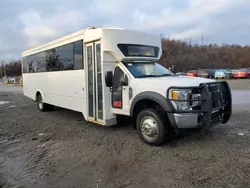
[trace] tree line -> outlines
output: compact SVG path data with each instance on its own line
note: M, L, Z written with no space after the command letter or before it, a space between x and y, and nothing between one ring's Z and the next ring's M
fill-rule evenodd
M11 76L20 76L21 74L21 60L13 60L6 63L7 62L1 62L0 65L0 77L1 79L4 75Z
M192 44L191 42L185 42L178 40L171 40L166 38L162 38L162 43L163 53L160 62L164 66L168 67L172 65L176 65L175 66L176 71L185 71L193 69L206 69L204 68L215 69L226 68L233 69L250 67L250 46L246 46L236 45L235 44L231 45L226 44L222 45L213 44L205 45Z
M240 68L250 67L250 46L243 46L234 44L230 45L226 44L222 45L213 44L205 45L192 44L191 42L186 42L178 40L171 40L167 38L162 38L162 47L163 53L159 63L166 67L174 65L176 71L185 71L193 69L199 69L210 68L214 69L225 68L233 69ZM11 61L7 63L0 63L0 78L5 75L10 76L21 76L21 60L17 60L15 61Z

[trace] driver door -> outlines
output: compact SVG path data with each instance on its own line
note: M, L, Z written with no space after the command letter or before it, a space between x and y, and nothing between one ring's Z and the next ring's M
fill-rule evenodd
M113 113L117 114L128 115L130 114L130 109L129 90L129 81L128 77L125 72L120 68L122 67L117 66L115 69L113 78L112 95L112 109Z

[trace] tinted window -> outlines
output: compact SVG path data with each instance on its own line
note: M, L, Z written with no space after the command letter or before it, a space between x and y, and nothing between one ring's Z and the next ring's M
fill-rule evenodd
M28 71L29 73L33 73L36 72L36 64L35 55L32 55L27 57L28 65Z
M122 108L122 86L121 82L122 82L124 76L125 76L123 71L118 67L115 68L115 69L113 81L112 94L112 104L113 108Z
M124 55L125 56L137 56L154 57L158 57L159 52L159 48L158 47L150 46L141 45L129 44L118 44L118 47Z
M41 53L36 54L37 70L37 72L45 72L46 70L46 54L45 52L41 52Z
M22 69L23 73L28 73L28 68L27 57L23 57L22 60Z
M59 69L59 64L60 66L59 61L60 63L59 59L59 56L56 50L57 49L52 49L46 52L46 71L58 71Z
M87 49L87 58L88 74L88 96L89 100L88 104L89 110L89 116L92 117L94 116L94 105L93 107L94 101L94 88L93 71L93 66L92 61L93 63L92 55L93 57L92 50L92 46L88 46Z
M85 68L83 66L83 45L82 41L77 41L79 42L75 42L73 47L74 55L74 69L77 70Z
M62 70L72 70L74 69L73 56L73 44L69 44L58 48L58 52L59 60L59 69Z
M96 44L96 56L97 72L97 81L98 89L97 87L98 99L98 119L103 119L103 99L102 94L103 96L102 90L103 86L102 88L102 75L101 58L101 46L100 44Z
M53 49L52 49L32 55L28 56L22 58L23 62L23 73L47 72L53 71L70 70L74 70L83 69L83 42L81 41L77 41L77 42L69 44Z

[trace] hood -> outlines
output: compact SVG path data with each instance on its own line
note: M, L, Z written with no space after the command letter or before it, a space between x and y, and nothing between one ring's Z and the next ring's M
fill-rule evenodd
M143 83L152 85L160 87L163 86L169 86L167 87L174 86L181 87L181 86L185 87L192 86L198 86L202 83L215 82L215 80L203 78L196 77L182 76L169 76L165 77L161 77L157 78L153 77L140 79L141 82Z

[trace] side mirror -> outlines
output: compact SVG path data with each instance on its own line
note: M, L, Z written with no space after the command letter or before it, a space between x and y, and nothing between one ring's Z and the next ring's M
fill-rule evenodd
M126 74L123 78L122 83L123 86L128 86L128 78Z
M105 75L105 79L106 87L112 87L113 83L113 72L111 71L107 71Z

